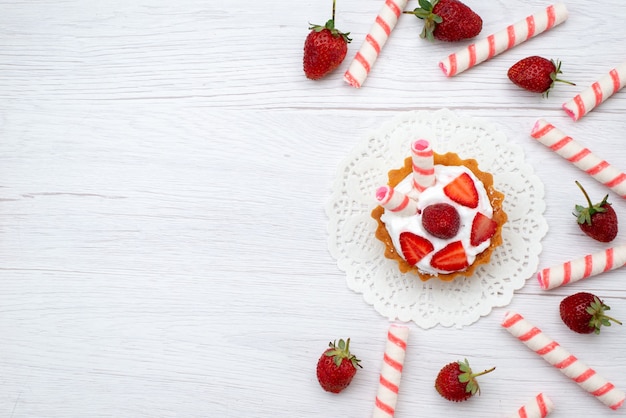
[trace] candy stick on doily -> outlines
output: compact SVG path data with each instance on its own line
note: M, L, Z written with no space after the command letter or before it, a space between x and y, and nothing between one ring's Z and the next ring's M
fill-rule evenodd
M344 75L344 80L352 86L358 88L363 84L380 53L396 24L406 5L409 0L385 0L383 5L363 43Z
M612 270L623 267L626 263L626 243L615 247L608 248L602 251L587 255L583 257L565 262L561 265L543 269L537 273L537 278L542 289L548 290L571 283Z
M376 197L380 205L386 209L399 214L408 216L415 215L418 211L418 206L417 202L401 192L389 186L380 186L376 192Z
M546 395L540 392L537 396L523 406L514 414L509 416L509 418L544 418L548 416L554 409L554 405L551 399Z
M379 379L379 384L374 407L373 418L386 418L394 416L397 400L406 350L409 331L408 327L394 324L389 327L387 337L387 341Z
M434 153L430 143L424 139L420 139L413 142L411 146L411 151L413 170L413 187L420 192L433 185L435 181L434 160Z
M590 150L562 132L551 124L542 119L538 119L531 131L531 136L570 162L578 168L588 174L623 198L626 198L626 174L620 171L606 161L600 158Z
M568 16L567 8L562 2L549 6L544 10L529 16L524 19L482 39L450 55L445 59L439 62L439 66L446 76L450 77L460 73L497 55L535 36L540 34L565 21Z
M565 111L574 121L578 120L618 91L626 85L626 61L611 70L609 73L603 76L596 81L589 87L578 94L572 99L564 103L562 106Z
M617 388L594 370L589 367L532 324L526 320L518 313L510 311L505 314L504 319L501 324L510 334L517 338L546 361L572 380L611 409L615 410L621 407L626 398L626 394Z

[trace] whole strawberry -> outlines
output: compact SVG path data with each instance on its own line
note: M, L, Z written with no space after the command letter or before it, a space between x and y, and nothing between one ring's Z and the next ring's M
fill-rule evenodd
M461 223L459 214L455 208L451 205L446 203L438 203L425 207L422 213L422 224L425 230L435 237L443 239L448 239L454 237L458 232Z
M587 292L579 292L563 299L560 304L560 316L564 323L572 330L581 334L599 333L602 326L610 326L612 321L621 325L621 322L609 316L605 315L605 311L610 310L610 307L606 305L595 295Z
M323 389L329 392L335 393L339 393L349 385L357 371L357 367L363 367L358 363L361 361L349 352L350 339L345 340L341 339L337 342L329 342L329 348L323 353L318 361L316 370L318 380Z
M542 93L546 98L556 82L561 82L572 85L576 84L558 78L558 74L562 74L561 67L561 62L551 60L538 56L530 56L519 61L512 66L508 71L507 76L516 85L531 92Z
M337 68L343 61L347 53L347 44L352 40L348 37L349 33L343 33L335 28L335 0L333 0L332 17L328 20L324 26L318 25L310 25L310 32L305 40L304 49L303 67L305 75L310 79L319 79L325 76Z
M420 7L410 11L406 11L403 13L412 14L424 21L424 26L420 36L431 41L435 39L442 41L454 42L475 37L482 31L482 18L466 5L458 0L419 0Z
M573 214L577 217L577 221L581 230L590 237L601 242L610 242L617 236L618 230L618 221L616 213L608 201L608 193L601 202L593 205L588 195L580 183L576 181L576 183L583 193L587 201L588 206L576 205L575 210Z
M475 377L494 371L496 367L477 373L473 373L471 368L467 359L463 361L459 361L447 364L439 372L435 382L435 388L439 394L447 400L457 402L465 401L481 391Z

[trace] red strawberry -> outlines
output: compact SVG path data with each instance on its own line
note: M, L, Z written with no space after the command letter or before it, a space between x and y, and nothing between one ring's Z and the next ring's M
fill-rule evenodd
M600 333L601 326L611 326L611 320L621 325L621 322L604 314L605 311L610 310L610 307L606 305L596 296L590 293L584 292L579 292L563 299L560 304L560 316L564 323L572 330L580 334Z
M491 238L495 234L497 227L497 223L490 218L479 212L475 216L473 220L470 238L470 242L472 246L478 246L483 242Z
M608 193L601 202L593 205L588 195L580 183L576 181L576 183L583 193L589 206L576 205L574 214L577 218L578 223L580 228L585 234L594 239L601 242L610 242L617 236L618 230L618 221L617 216L610 203L607 202Z
M339 393L349 385L357 371L357 367L361 368L360 362L349 350L350 338L345 341L341 338L338 343L334 342L329 343L329 348L323 353L318 361L316 370L318 381L324 390L333 393Z
M452 205L445 203L439 203L437 204L429 205L422 211L422 224L425 230L434 236L443 239L448 239L454 237L457 233L460 227L460 217L457 211Z
M448 364L441 369L436 378L435 383L435 388L441 396L450 401L459 402L467 400L477 393L480 394L480 389L476 377L480 376L495 370L495 367L478 373L473 373L467 359L463 361L459 361Z
M335 28L334 24L335 12L335 0L333 0L332 18L326 22L325 26L315 25L310 25L309 29L311 30L305 41L304 50L303 66L305 75L310 79L319 79L327 75L339 66L343 61L347 53L347 44L352 40L348 37L349 33L344 33Z
M475 37L481 32L483 23L481 17L459 0L419 0L420 7L410 11L406 11L403 13L413 14L417 17L424 20L424 26L420 36L429 40L437 39L443 41L448 41L453 42Z
M411 265L415 265L425 256L434 250L434 248L431 242L425 238L409 232L402 232L399 238L402 252L406 261Z
M457 177L444 187L444 193L452 200L464 206L472 208L476 208L478 205L479 198L477 190L471 177L466 172Z
M530 56L519 61L512 66L508 71L507 76L513 83L522 88L529 91L543 94L548 97L550 89L554 86L555 82L561 82L572 85L576 84L564 80L558 79L558 74L562 74L561 67L561 62L551 60L538 56Z
M449 244L445 247L434 254L431 260L431 266L437 269L445 271L457 271L465 269L469 265L463 245L460 241L456 241Z

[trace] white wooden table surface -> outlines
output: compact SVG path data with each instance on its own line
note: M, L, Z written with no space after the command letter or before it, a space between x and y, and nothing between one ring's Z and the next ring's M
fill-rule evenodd
M573 180L581 180L595 199L608 190L528 136L535 119L544 117L621 169L626 169L626 91L621 91L576 123L561 110L560 105L626 59L626 4L620 0L566 2L571 15L564 24L449 80L437 69L437 62L461 46L420 40L418 19L403 15L362 89L351 89L341 78L382 6L382 1L337 0L337 26L354 37L342 67L323 81L311 82L302 73L302 49L309 22L323 23L329 18L332 2L154 0L68 1L2 1L0 24L0 417L366 417L371 415L389 322L348 288L344 276L327 250L325 206L339 162L365 137L401 111L449 108L461 115L487 118L523 149L545 186L549 229L539 263L543 268L607 247L584 236L575 225L571 209L582 197ZM566 329L557 313L561 298L580 290L595 292L612 306L612 315L626 320L625 272L617 270L545 293L531 277L509 305L463 329L438 327L424 330L412 325L396 417L506 417L538 392L546 392L557 404L553 417L626 417L626 408L613 412L509 335L498 325L508 307L519 312L624 391L626 387L626 327L612 326L597 336L581 336ZM322 391L315 378L315 362L330 340L348 337L364 366L347 390L336 396ZM530 54L563 60L564 76L578 86L558 85L548 99L517 89L505 76L509 65ZM437 371L446 363L466 356L476 368L496 366L496 371L482 379L482 395L462 404L447 403L432 388ZM484 19L484 37L550 5L543 0L467 1ZM610 193L623 226L614 244L626 242L626 201Z

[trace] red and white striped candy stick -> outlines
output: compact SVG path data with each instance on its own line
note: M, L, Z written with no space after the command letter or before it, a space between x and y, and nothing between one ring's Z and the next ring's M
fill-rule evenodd
M538 272L537 278L542 289L548 290L571 283L612 270L623 267L626 263L626 243L622 245L606 249L597 253L589 254L581 258L565 262L562 265L546 268Z
M581 170L585 172L623 198L626 198L626 174L620 171L606 161L600 158L585 147L543 119L539 119L532 128L531 132L531 136L573 164Z
M540 392L536 397L523 406L514 414L509 416L509 418L544 418L548 416L554 409L554 405L551 399L546 395Z
M392 324L389 329L387 336L387 341L379 380L379 384L377 394L375 401L375 408L373 414L373 418L384 418L393 417L394 415L398 397L399 388L406 350L409 331L409 327Z
M359 88L364 82L396 24L406 5L408 0L385 0L384 4L376 18L360 49L357 53L350 66L344 75L344 80L354 87Z
M610 408L615 410L621 407L626 398L626 394L570 353L556 342L523 318L519 313L508 311L501 325L512 335L520 340L530 349L539 355L547 362L555 367L562 373L571 379L588 392Z
M626 61L613 69L607 74L596 81L589 87L578 94L572 99L562 105L566 113L576 122L590 111L599 105L626 85Z
M415 215L418 211L418 203L403 193L398 191L391 187L387 186L380 186L376 192L376 197L380 205L386 209L399 214L408 216Z
M411 148L413 175L413 187L420 192L433 185L435 181L434 160L434 153L429 141L422 139L418 139L412 143Z
M565 21L569 15L565 5L561 3L557 3L548 7L540 12L529 16L524 19L482 39L450 55L445 59L439 62L439 66L446 76L450 77L460 73L497 55L535 36L544 32Z

